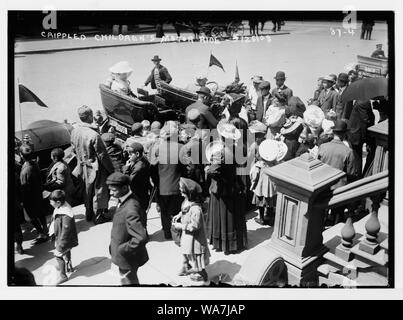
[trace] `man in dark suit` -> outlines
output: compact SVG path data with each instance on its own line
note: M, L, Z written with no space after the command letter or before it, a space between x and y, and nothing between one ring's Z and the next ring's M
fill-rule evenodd
M133 142L127 149L129 157L128 164L123 167L122 172L130 177L130 186L131 190L137 197L140 203L143 210L142 213L145 214L141 216L141 221L146 229L147 216L146 218L146 212L148 208L148 204L150 199L151 184L150 183L150 165L148 161L144 156L144 149L143 145L137 142Z
M334 110L336 105L337 105L339 97L337 92L334 87L335 82L332 76L328 75L323 78L323 88L319 95L318 99L313 102L313 104L318 106L322 109L325 114L332 109L333 110Z
M270 90L271 86L269 81L264 81L259 84L259 86L260 94L257 100L256 107L256 120L263 122L264 117L267 110L270 105L271 105L272 101L272 95L270 94Z
M198 96L198 100L187 107L185 111L187 117L189 121L195 124L197 128L202 129L213 129L217 127L218 121L210 110L208 104L211 98L211 90L207 87L202 87L196 92ZM196 110L198 111L191 111Z
M172 80L172 78L168 71L168 69L160 64L161 59L160 59L158 55L156 55L151 59L154 63L154 67L151 72L150 76L147 79L144 84L146 87L150 82L152 90L157 88L156 80L160 80L164 81L169 84Z
M181 205L183 200L179 187L179 182L180 178L185 172L185 167L179 160L179 156L182 145L178 143L178 125L173 121L167 121L160 133L160 140L153 150L155 157L157 160L155 164L158 169L158 202L161 212L161 222L165 238L168 240L172 239L171 228L172 217L178 214L181 209Z
M130 178L122 173L116 172L107 177L107 183L112 196L118 199L118 203L116 211L113 217L113 223L111 233L111 240L109 249L113 263L118 266L121 277L121 285L131 285L138 284L137 270L148 261L149 257L145 246L147 239L146 231L140 220L143 210L139 202L132 193L129 186L130 182Z
M276 81L276 88L273 88L272 92L271 93L274 97L276 94L277 93L283 93L287 98L287 102L288 104L288 100L293 96L293 91L288 87L284 84L284 83L286 79L285 74L283 71L278 71L275 76L274 78Z
M349 79L348 74L344 73L340 73L337 79L337 83L335 87L335 88L338 93L338 99L337 103L335 107L335 111L337 116L337 119L348 119L348 118L351 113L352 105L352 101L347 102L343 102L341 101L341 97L343 93L347 88L349 83Z

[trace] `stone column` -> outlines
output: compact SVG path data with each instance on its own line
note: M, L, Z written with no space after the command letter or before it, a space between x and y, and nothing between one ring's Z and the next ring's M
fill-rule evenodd
M327 249L323 244L322 234L324 227L324 220L325 208L315 206L315 202L321 200L320 194L330 190L331 186L335 184L340 178L344 177L345 173L327 165L306 153L299 157L267 169L267 173L277 186L277 203L274 230L269 245L271 249L278 253L284 258L287 268L289 285L317 286L317 274L316 269L321 262L321 258Z

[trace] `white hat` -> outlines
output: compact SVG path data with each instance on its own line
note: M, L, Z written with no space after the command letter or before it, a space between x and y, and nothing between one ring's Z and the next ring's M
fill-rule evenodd
M121 61L109 68L109 72L121 74L122 73L130 73L134 70L128 65L130 64L126 61Z
M283 108L279 108L270 106L268 110L268 112L266 112L266 124L270 127L282 127L283 125L286 121L285 113L285 109Z
M321 127L322 125L323 133L326 134L332 134L333 132L332 128L334 127L334 122L330 120L324 119L322 122Z
M267 139L262 142L259 147L259 153L261 157L265 160L270 162L274 161L278 161L282 160L285 156L288 150L287 146L284 142L270 139Z
M224 145L219 141L213 141L206 146L206 150L205 150L207 161L211 162L212 156L218 153L222 153L222 152L224 149Z
M322 122L325 118L325 115L321 108L315 105L311 105L306 108L306 110L303 115L305 123L310 127L315 128L319 128Z
M222 137L234 140L237 140L241 138L241 133L233 124L226 122L220 121L217 126L217 130L220 136L222 136Z

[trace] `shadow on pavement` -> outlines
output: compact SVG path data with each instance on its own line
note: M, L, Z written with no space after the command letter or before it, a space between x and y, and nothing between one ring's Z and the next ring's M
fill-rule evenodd
M247 250L249 250L255 247L264 241L270 239L273 232L273 227L264 227L254 230L249 230L247 231L247 235L248 243Z
M24 249L25 253L24 255L28 255L32 257L22 259L16 262L16 267L24 267L32 272L41 267L48 261L54 257L52 250L54 250L54 241L49 241L44 243L36 245L31 246L30 248Z
M219 260L211 264L206 267L206 270L209 276L210 281L211 281L217 284L222 283L227 283L231 282L234 277L239 271L241 269L241 265L237 263L231 262L224 260Z
M106 272L106 271L111 269L111 262L110 258L106 257L95 257L88 259L84 260L78 265L74 265L74 257L72 257L73 265L76 271L72 273L68 280L70 280L80 276L89 277Z

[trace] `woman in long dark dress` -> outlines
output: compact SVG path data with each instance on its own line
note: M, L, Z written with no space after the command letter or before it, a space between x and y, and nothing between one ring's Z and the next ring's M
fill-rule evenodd
M245 206L240 203L245 197L243 188L239 186L236 175L236 165L234 161L233 147L232 145L241 135L234 125L228 123L224 123L217 127L221 140L214 142L207 147L206 152L207 158L211 164L206 171L208 176L211 180L209 191L210 193L210 199L207 220L207 236L210 243L216 251L224 251L224 253L232 253L243 249L247 246L246 223L244 215L244 210Z

